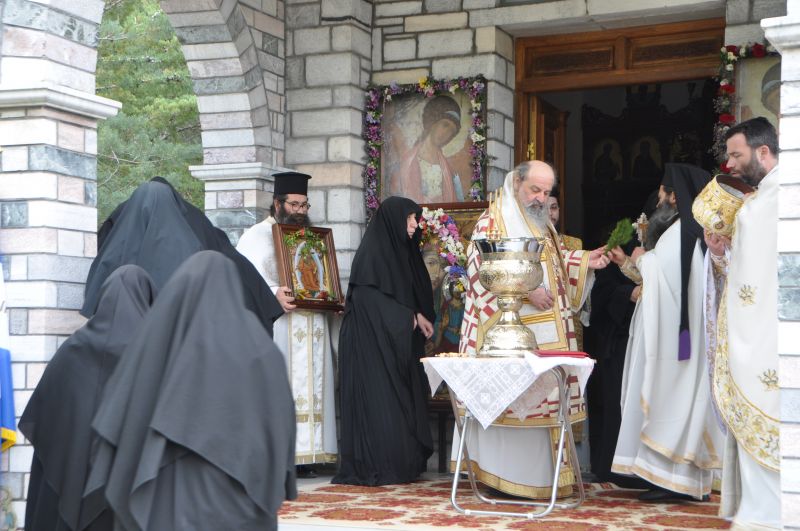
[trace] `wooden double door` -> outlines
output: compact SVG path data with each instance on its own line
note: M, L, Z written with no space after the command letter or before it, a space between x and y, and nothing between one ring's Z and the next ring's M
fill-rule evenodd
M552 163L560 177L557 192L561 209L561 226L569 210L565 197L567 168L567 125L568 113L544 101L540 96L545 93L592 89L619 86L655 84L667 82L711 78L718 74L720 49L723 45L725 22L723 18L556 36L522 38L516 41L516 106L515 155L516 163L533 158ZM584 224L591 223L591 219L585 219Z

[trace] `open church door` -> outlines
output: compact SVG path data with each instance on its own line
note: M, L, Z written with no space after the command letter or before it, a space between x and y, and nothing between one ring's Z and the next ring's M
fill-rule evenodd
M533 94L528 94L528 106L530 110L528 118L527 137L527 151L526 156L527 160L542 160L554 165L558 179L558 190L553 192L558 198L561 209L558 231L562 231L566 212L564 197L564 181L566 166L566 126L569 113L559 109Z

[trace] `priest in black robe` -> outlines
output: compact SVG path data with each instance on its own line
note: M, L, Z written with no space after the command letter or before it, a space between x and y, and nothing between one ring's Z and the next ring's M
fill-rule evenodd
M204 213L188 202L163 178L157 177L137 188L128 200L120 204L98 230L98 254L91 266L85 288L85 300L81 314L89 318L95 311L100 286L113 270L124 264L137 264L148 272L159 289L163 286L178 267L191 255L202 250L214 250L222 253L235 263L242 283L247 308L254 312L271 337L274 321L284 313L281 306L254 266L233 247L225 233L212 225Z
M174 274L147 315L135 340L129 345L109 382L92 425L98 435L98 446L85 492L102 491L114 515L116 529L153 531L194 529L251 531L277 529L277 512L283 500L296 497L294 462L295 412L283 358L256 316L246 308L241 284L235 264L217 251L203 251L190 257Z
M425 338L431 336L434 317L431 282L420 252L420 231L417 224L422 209L412 200L401 197L388 197L381 205L368 226L353 262L339 343L341 428L340 468L332 483L375 486L411 482L424 471L433 447L428 421L426 379L420 359L424 354Z
M126 265L115 270L105 281L100 291L97 311L91 319L64 342L50 361L30 399L18 426L34 447L25 516L25 529L29 531L110 530L113 523L102 496L84 502L82 495L88 474L93 436L91 426L104 387L124 350L135 335L155 297L155 286L145 271L138 266Z

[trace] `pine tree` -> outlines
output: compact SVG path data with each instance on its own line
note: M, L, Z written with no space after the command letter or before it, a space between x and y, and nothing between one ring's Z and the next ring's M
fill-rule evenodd
M97 71L97 94L122 102L123 106L118 115L100 123L98 130L98 215L101 223L120 202L128 198L138 185L157 175L164 177L188 200L203 209L203 185L189 174L188 166L203 163L198 110L190 76L176 35L157 0L116 0L107 2L99 35Z

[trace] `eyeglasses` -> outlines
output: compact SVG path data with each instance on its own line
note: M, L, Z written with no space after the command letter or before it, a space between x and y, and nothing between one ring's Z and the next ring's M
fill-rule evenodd
M290 206L294 211L303 210L308 210L311 208L311 204L308 202L289 201L283 200L283 203Z

